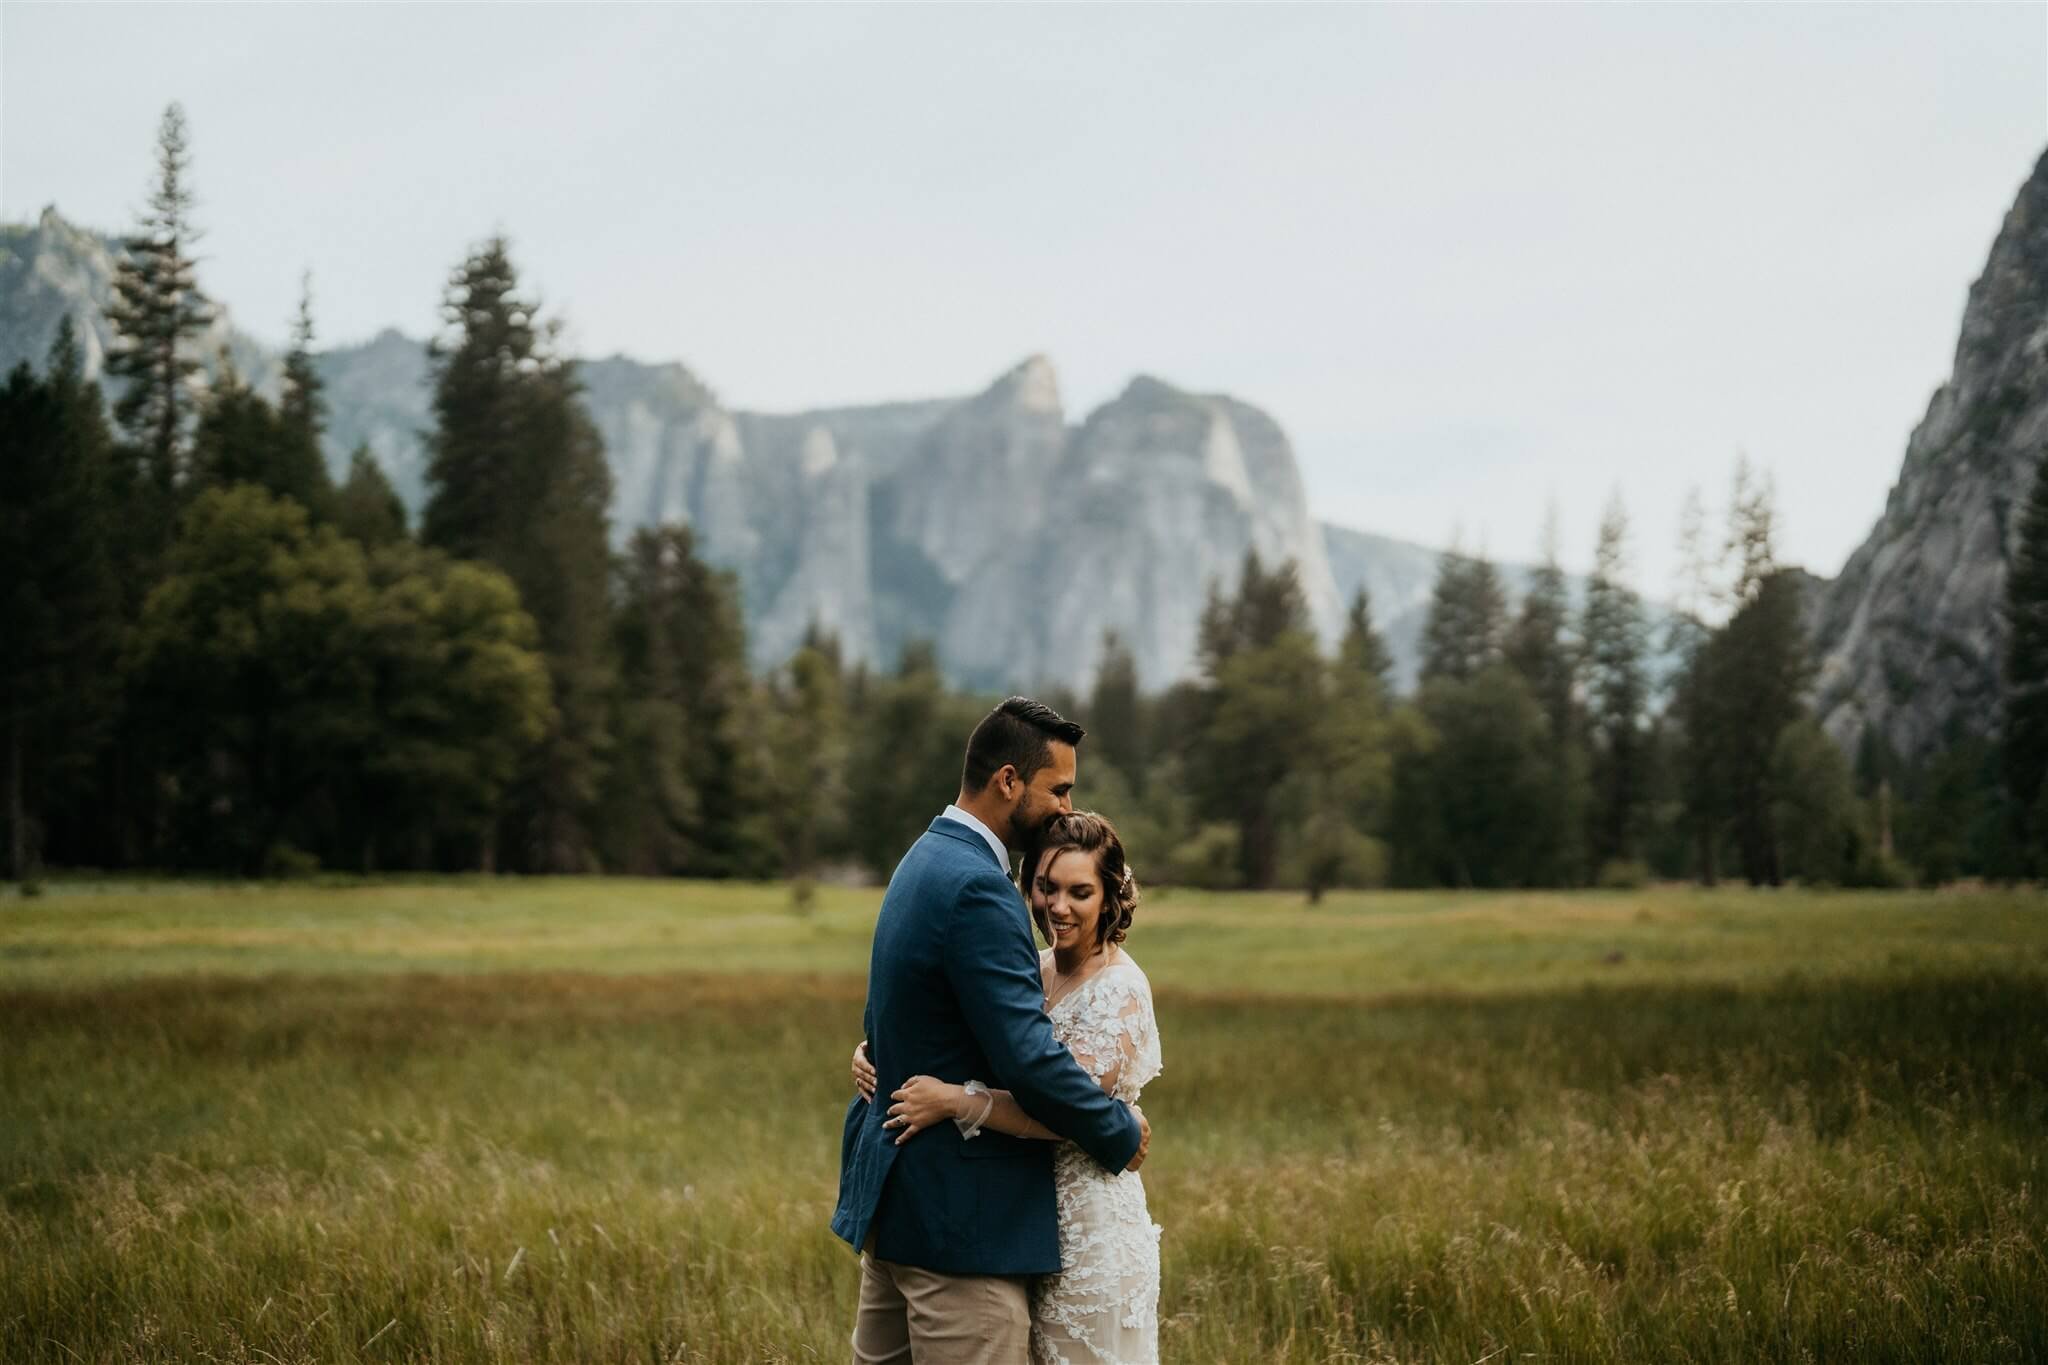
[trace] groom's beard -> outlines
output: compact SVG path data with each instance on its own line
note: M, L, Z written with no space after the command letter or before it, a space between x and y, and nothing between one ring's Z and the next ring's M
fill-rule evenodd
M1028 828L1022 805L1010 813L1004 841L1013 859L1033 846L1035 842L1035 831Z
M1010 817L1010 836L1007 843L1013 854L1025 852L1041 843L1045 834L1059 814L1058 808L1049 803L1042 808L1027 806L1026 802L1021 801Z

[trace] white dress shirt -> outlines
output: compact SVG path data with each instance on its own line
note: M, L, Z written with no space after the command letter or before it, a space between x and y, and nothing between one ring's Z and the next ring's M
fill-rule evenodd
M942 817L961 823L981 836L988 845L1001 867L1008 873L1010 866L1009 852L1002 841L979 819L956 804L949 803L942 813Z

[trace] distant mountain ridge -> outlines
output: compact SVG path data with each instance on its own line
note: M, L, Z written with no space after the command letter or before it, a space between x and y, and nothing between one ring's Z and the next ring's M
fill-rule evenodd
M773 414L730 409L688 368L615 356L580 362L588 406L603 435L614 477L613 536L621 544L636 527L672 521L693 526L705 557L738 572L755 665L780 664L814 623L838 635L849 658L888 668L910 638L931 639L955 684L991 689L1092 683L1104 630L1115 628L1134 649L1144 686L1156 688L1193 674L1199 612L1210 583L1232 586L1246 551L1296 564L1317 632L1334 643L1351 594L1368 588L1402 687L1412 683L1438 552L1425 546L1315 522L1288 437L1268 413L1227 395L1193 393L1146 375L1078 422L1068 419L1052 363L1033 355L972 396ZM415 519L426 497L423 433L432 423L426 345L391 330L316 356L331 408L326 451L337 474L358 442L367 443ZM87 366L96 373L113 338L103 316L111 291L115 244L48 211L34 225L0 227L0 362L41 361L59 317L68 312L88 335ZM209 337L260 390L275 393L282 359L220 318ZM1505 583L1518 594L1529 569L1503 565Z
M615 475L614 536L665 520L693 525L707 557L739 573L756 664L780 663L812 622L838 633L850 657L886 667L910 637L932 638L953 681L985 687L1090 683L1105 627L1133 643L1145 685L1157 687L1191 673L1196 622L1209 583L1231 584L1246 550L1297 563L1318 632L1333 639L1350 593L1368 587L1403 684L1412 677L1437 551L1313 521L1288 439L1269 415L1229 396L1194 394L1145 376L1078 423L1068 421L1050 362L1033 356L974 396L785 414L731 411L688 369L613 356L580 367ZM1829 732L1852 749L1869 732L1910 760L1939 749L1951 729L1995 727L2005 629L2000 609L2021 506L2048 435L2048 153L2020 189L1965 306L1953 371L1913 433L1883 517L1834 580L1802 579L1819 667L1814 700ZM104 317L114 268L113 240L68 223L51 207L33 224L0 226L0 366L41 362L62 315L76 319L88 370L97 374L113 338ZM357 441L366 441L415 516L423 501L428 360L422 343L392 332L318 356L332 411L327 453L336 469ZM219 318L206 339L260 389L275 392L280 357ZM1528 570L1508 565L1502 576L1518 592Z

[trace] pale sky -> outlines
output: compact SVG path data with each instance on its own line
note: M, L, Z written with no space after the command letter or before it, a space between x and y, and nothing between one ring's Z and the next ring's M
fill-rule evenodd
M2020 184L2048 143L2048 7L1277 7L47 6L0 5L0 218L30 220L47 204L92 227L123 229L145 198L158 115L175 98L190 115L206 288L257 336L281 339L304 267L313 270L321 345L434 328L443 280L470 244L498 229L581 353L683 361L733 406L770 410L972 392L1033 351L1052 356L1075 420L1140 372L1260 404L1292 435L1316 516L1365 529L1530 558L1547 498L1560 502L1565 562L1585 568L1601 503L1618 486L1633 515L1638 585L1665 594L1683 491L1701 483L1717 516L1739 450L1777 479L1785 558L1831 576L1879 515L1911 429L1950 367L1964 297Z

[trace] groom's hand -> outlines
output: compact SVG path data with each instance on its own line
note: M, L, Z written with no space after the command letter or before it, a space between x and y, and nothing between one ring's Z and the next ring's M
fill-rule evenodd
M862 1098L870 1102L874 1101L877 1073L870 1060L867 1051L867 1043L865 1039L854 1050L851 1067L852 1080L856 1090Z
M1151 1133L1149 1122L1137 1105L1129 1106L1140 1127L1141 1137L1139 1148L1125 1169L1134 1172L1138 1170L1147 1158Z

